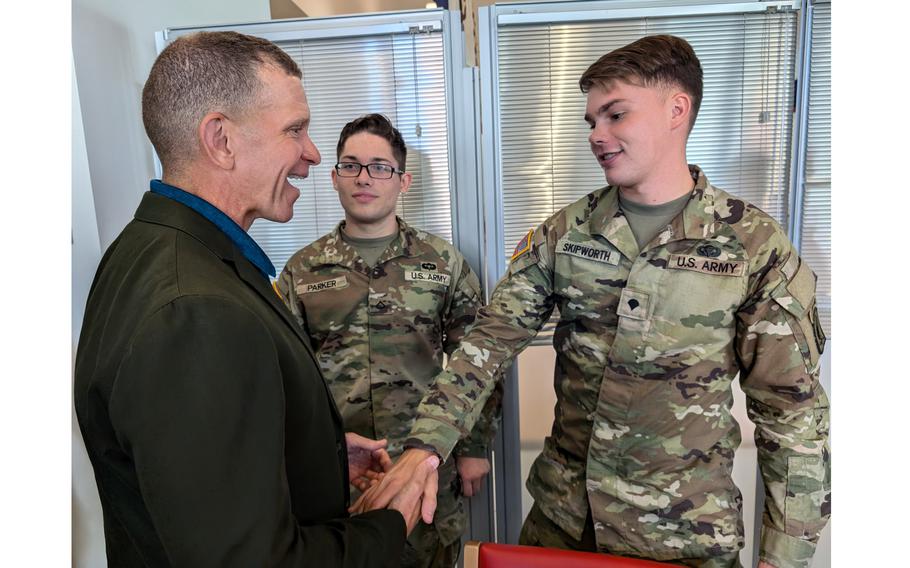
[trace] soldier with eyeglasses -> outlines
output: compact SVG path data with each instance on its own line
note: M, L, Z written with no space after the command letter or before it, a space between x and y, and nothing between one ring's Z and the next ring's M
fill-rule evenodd
M409 190L413 176L405 171L406 146L400 133L383 115L369 114L346 124L340 135L332 181L346 216L334 230L293 255L280 275L277 288L293 314L308 331L320 365L348 430L370 438L388 440L388 453L394 458L401 454L420 402L443 365L443 354L449 355L457 348L481 303L480 282L460 252L446 240L408 225L396 213L397 198ZM452 458L439 467L438 504L433 524L420 523L410 536L400 565L407 567L455 567L467 518L463 498L476 494L490 468L486 455L500 409L501 386L497 386L470 435L456 446Z

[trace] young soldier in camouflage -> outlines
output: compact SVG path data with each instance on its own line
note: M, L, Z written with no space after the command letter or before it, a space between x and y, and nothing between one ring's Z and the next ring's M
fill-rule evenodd
M586 120L591 127L590 146L610 184L563 209L528 234L515 251L508 271L472 329L422 402L404 454L380 484L369 490L357 506L382 504L410 478L411 467L433 448L442 458L470 428L496 372L530 342L557 305L561 319L554 337L557 407L555 424L526 482L536 502L522 533L522 542L601 551L698 566L736 566L744 543L740 493L731 480L734 452L740 442L740 430L732 414L732 382L738 374L748 401L766 494L760 550L761 566L792 568L809 566L819 534L830 514L830 458L828 444L828 401L818 379L820 355L825 343L815 306L815 277L775 220L754 206L711 185L703 171L686 163L685 148L702 96L702 70L690 44L673 36L652 36L605 55L585 71L579 85L587 95Z
M346 216L336 229L293 255L279 278L277 287L291 310L309 332L323 372L344 419L346 429L371 438L387 438L389 455L397 457L416 417L416 409L437 374L442 370L443 354L451 355L473 320L481 300L479 281L458 249L445 240L407 225L394 214L398 196L408 190L412 175L405 172L406 147L401 135L383 115L372 114L361 117L344 126L337 147L338 163L331 175ZM502 396L498 392L491 397L471 435L454 446L455 458L439 468L438 504L433 524L420 523L409 539L401 565L408 567L454 567L467 519L461 495L472 496L491 467L485 456Z

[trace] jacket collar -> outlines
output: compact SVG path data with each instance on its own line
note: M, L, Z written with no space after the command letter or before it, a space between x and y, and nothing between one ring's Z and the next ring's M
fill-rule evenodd
M236 263L238 257L244 258L230 238L219 228L201 214L187 206L172 199L156 193L147 192L143 196L135 215L136 220L174 228L191 236L204 245L221 259L231 263Z
M255 265L264 275L274 277L276 273L273 265L265 253L252 237L227 215L215 206L200 197L174 186L164 183L160 180L152 180L150 184L151 192L167 197L184 205L197 212L225 233L249 261Z

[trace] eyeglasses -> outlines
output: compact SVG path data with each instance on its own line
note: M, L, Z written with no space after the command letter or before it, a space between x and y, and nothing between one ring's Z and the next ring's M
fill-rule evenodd
M406 173L402 170L397 170L392 166L387 164L379 163L362 164L355 162L339 162L334 166L337 173L340 177L356 177L360 175L362 169L366 167L369 177L376 179L389 179L395 174L401 174Z

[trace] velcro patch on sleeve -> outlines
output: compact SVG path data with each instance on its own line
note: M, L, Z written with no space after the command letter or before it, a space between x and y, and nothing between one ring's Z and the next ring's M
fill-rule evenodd
M745 261L727 261L711 258L687 255L683 255L671 254L668 265L668 269L677 269L686 270L721 276L738 277L743 275Z
M518 244L515 249L511 257L510 262L511 262L520 257L526 253L530 251L534 231L532 228Z
M346 288L348 284L346 276L339 277L312 283L307 283L299 284L296 288L297 294L304 294L324 291L329 290L334 290Z
M781 269L783 274L788 281L792 280L796 273L800 265L800 260L798 255L792 252L790 256Z
M410 270L405 270L405 278L407 281L428 282L446 286L450 284L451 275L439 272L434 272Z

